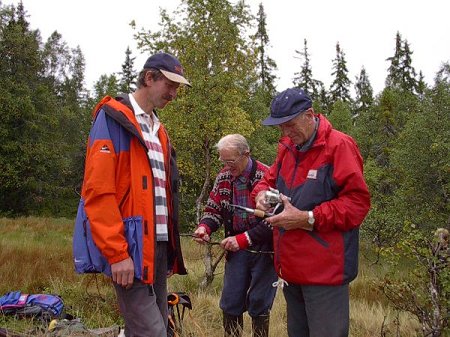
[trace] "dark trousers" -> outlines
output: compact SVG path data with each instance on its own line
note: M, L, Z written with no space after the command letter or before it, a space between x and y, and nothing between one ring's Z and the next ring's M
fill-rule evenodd
M272 306L276 290L271 284L277 280L277 276L274 270L272 256L269 254L253 253L243 250L235 252L228 252L225 266L224 281L220 303L220 308L228 315L238 316L247 311L251 317L255 317L268 314Z
M125 333L126 337L167 337L168 312L167 293L167 242L158 242L155 261L155 281L153 285L147 285L135 279L133 285L130 289L126 289L114 283L120 310L125 322Z
M348 284L339 286L306 286L291 284L284 286L283 290L287 305L287 317L288 333L289 337L347 337L349 332L349 288Z

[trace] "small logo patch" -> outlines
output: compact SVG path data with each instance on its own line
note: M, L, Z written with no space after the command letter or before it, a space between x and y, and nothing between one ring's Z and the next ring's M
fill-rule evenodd
M309 179L317 179L317 170L309 170L307 177Z
M107 145L103 145L100 150L100 152L105 153L111 153L111 152L108 146Z

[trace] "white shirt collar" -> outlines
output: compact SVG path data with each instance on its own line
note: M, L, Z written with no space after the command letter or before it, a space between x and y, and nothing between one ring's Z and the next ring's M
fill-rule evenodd
M130 92L129 96L130 102L133 108L134 112L136 116L141 115L145 116L143 117L151 118L155 126L159 125L160 122L158 118L152 110L152 113L150 114L146 113L139 105L132 94Z

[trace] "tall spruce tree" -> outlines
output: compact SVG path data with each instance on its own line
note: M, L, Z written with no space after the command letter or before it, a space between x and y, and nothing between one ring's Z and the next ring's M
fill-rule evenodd
M413 93L417 93L419 84L416 78L416 72L412 64L412 52L410 49L409 44L406 40L402 40L401 34L397 31L395 42L395 48L394 55L386 60L391 62L388 70L388 74L386 80L386 87L407 91Z
M403 45L403 57L400 64L400 67L402 71L401 74L402 74L401 87L405 90L412 92L417 92L418 86L418 82L416 78L416 72L412 64L412 55L413 53L410 48L409 44L405 38Z
M330 87L330 96L331 104L334 104L338 100L349 103L351 102L350 89L351 82L348 75L347 63L345 59L345 54L341 48L339 42L336 45L336 57L333 61L333 70L331 75L335 77Z
M302 51L295 50L295 53L299 56L295 57L304 61L299 72L294 73L293 83L296 87L305 89L310 95L314 102L315 101L320 98L320 91L321 81L315 80L312 74L312 68L310 64L310 59L308 51L307 43L307 39L305 37L304 42L304 46Z
M390 64L388 68L388 74L385 83L386 87L394 88L399 86L401 82L402 75L401 74L401 70L400 63L402 59L403 55L403 51L402 44L403 42L399 31L398 33L397 31L395 39L395 48L394 55L386 59Z
M267 93L268 97L267 103L270 103L271 98L275 93L275 84L274 84L276 77L273 73L277 68L275 61L268 56L268 48L270 45L266 27L266 14L262 3L259 3L259 9L257 15L257 31L254 37L256 43L256 47L258 54L257 64L259 71L259 77L261 85L262 90Z
M118 74L120 75L119 84L119 91L123 93L128 93L133 92L136 88L136 83L137 73L134 69L134 63L135 57L132 57L132 52L128 46L125 52L125 60L122 66L122 71Z
M353 116L359 116L363 112L367 111L373 105L374 99L373 94L373 90L370 82L369 77L365 70L364 65L361 69L360 75L356 77L355 88L356 96L354 104Z
M317 98L313 103L313 107L315 111L328 115L331 112L332 106L330 99L330 96L322 82L319 82L318 88L319 92L318 100Z
M255 129L248 138L252 148L252 155L264 162L270 164L274 159L276 151L276 146L279 135L278 129L270 128L266 128L259 122L266 117L269 110L271 102L276 93L275 84L276 77L273 72L277 69L275 61L268 56L268 51L270 44L269 37L266 28L266 16L263 6L261 2L257 15L257 30L253 38L256 44L257 58L257 71L259 79L255 84L254 92L242 105L243 109L248 112L249 118L253 123Z
M417 83L417 95L418 93L419 97L423 97L424 94L427 89L428 88L426 83L424 79L424 75L423 75L422 71L419 71L419 75Z

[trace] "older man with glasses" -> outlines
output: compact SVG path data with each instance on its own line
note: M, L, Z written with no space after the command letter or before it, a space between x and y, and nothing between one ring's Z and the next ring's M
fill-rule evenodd
M269 315L277 288L271 287L277 278L273 265L272 254L272 230L265 222L251 214L233 209L230 203L246 207L254 207L250 195L253 188L262 178L268 167L250 156L250 150L247 140L240 134L231 134L220 139L216 146L219 153L219 159L224 166L217 176L199 225L195 232L195 241L202 243L209 241L211 233L217 231L223 223L226 238L221 241L221 246L228 251L226 259L224 278L220 307L223 312L224 337L235 337L242 336L243 324L243 313L247 310L252 319L252 329L254 337L267 337L269 329Z

